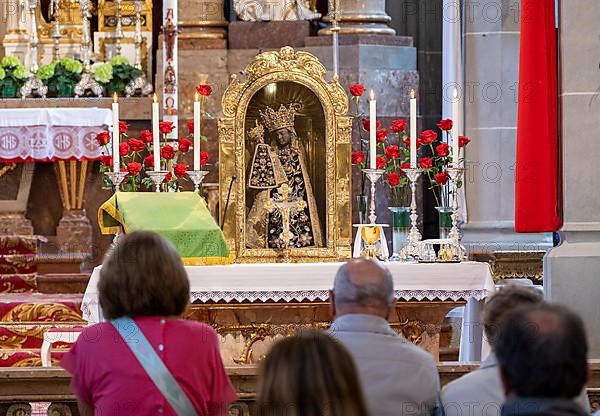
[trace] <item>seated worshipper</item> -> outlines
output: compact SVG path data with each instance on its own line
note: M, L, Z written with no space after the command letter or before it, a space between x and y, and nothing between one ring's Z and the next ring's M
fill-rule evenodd
M480 415L485 416L492 414L500 414L501 407L505 400L504 392L500 378L496 357L493 350L479 368L446 385L442 390L441 399L446 416L456 416L467 415L476 416ZM500 325L509 313L519 307L536 305L543 302L543 296L538 290L532 287L510 285L501 289L487 300L484 307L482 318L485 334L489 342L493 345ZM589 401L584 388L576 400L586 411L590 410Z
M395 305L392 276L388 269L380 263L366 259L354 259L341 266L336 275L333 288L330 292L331 312L333 321L329 333L344 344L348 348L356 363L369 407L370 414L375 416L419 415L431 414L436 405L440 387L437 367L431 356L426 352L393 331L387 320Z
M506 396L506 401L502 407L502 416L523 416L546 415L557 416L584 415L588 414L573 399L582 391L587 379L587 342L583 323L579 317L563 306L544 303L538 305L520 308L510 313L503 321L494 342L494 347L499 365L502 382Z
M324 332L313 330L306 330L294 336L285 338L274 345L261 365L257 389L256 414L260 416L367 416L368 412L355 366L351 356L343 345Z
M103 263L98 284L99 302L108 321L86 328L60 363L72 376L71 387L77 398L81 415L197 415L224 415L228 404L238 399L222 364L217 335L208 325L179 318L189 302L189 282L180 257L173 245L158 234L138 231L123 236L107 255Z

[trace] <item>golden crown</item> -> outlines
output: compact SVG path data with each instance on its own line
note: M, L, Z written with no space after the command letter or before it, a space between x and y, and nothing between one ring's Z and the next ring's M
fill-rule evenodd
M283 128L294 128L295 115L301 110L302 106L300 103L292 102L287 106L281 103L279 110L276 111L272 108L267 106L264 111L259 111L261 117L266 128L271 132Z
M251 129L248 132L248 136L251 140L256 141L259 143L263 143L264 139L264 128L262 124L258 124L258 120L255 120L256 126Z

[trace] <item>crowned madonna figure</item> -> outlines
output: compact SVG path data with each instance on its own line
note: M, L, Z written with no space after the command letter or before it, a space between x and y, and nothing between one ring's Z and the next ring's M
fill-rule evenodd
M285 244L281 237L283 230L282 216L280 211L267 209L267 201L280 198L279 187L286 182L289 187L288 201L293 202L302 200L306 201L306 208L290 212L289 227L293 236L289 242L289 248L316 247L323 247L322 234L317 207L308 173L304 154L294 127L295 116L302 106L298 102L287 105L282 104L277 111L270 107L259 112L262 122L248 132L248 138L256 142L255 149L248 176L248 188L256 191L247 219L246 232L246 247L251 248L285 248ZM265 127L273 138L272 146L264 142L264 131Z

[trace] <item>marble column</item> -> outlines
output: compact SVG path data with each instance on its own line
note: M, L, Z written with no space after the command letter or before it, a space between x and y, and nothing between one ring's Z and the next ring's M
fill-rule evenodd
M380 35L395 35L395 30L389 27L388 24L392 19L386 12L386 0L333 0L329 0L331 4L335 1L339 4L339 11L340 35L371 35L375 34ZM329 27L319 31L319 35L331 35L331 31ZM331 13L323 20L331 21Z
M214 42L217 39L219 44L223 43L223 48L227 34L227 29L228 23L224 15L224 0L182 0L178 2L179 16L179 21L178 25L181 32L179 36L179 43L191 40L205 40Z
M595 134L600 116L600 100L598 96L600 73L598 66L598 39L600 35L600 10L596 0L572 0L568 2L560 2L559 43L559 60L560 64L559 81L562 153L563 226L561 230L562 243L547 254L544 260L545 286L546 294L551 300L565 304L582 316L586 326L591 358L600 358L600 301L600 271L600 193L596 187L600 174L600 143Z
M465 186L468 214L468 223L464 225L464 244L471 253L490 254L499 251L533 251L546 250L552 246L551 234L518 234L514 232L514 194L516 150L516 135L520 20L521 16L520 0L482 0L477 2L466 2L463 11L465 88L460 95L465 104L465 135L472 139L466 151L466 163ZM451 99L451 88L443 88L443 99Z

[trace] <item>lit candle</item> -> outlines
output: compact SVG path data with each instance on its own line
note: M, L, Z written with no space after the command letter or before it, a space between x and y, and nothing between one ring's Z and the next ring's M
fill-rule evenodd
M414 169L417 167L417 108L415 94L414 90L411 90L410 97L410 161L410 167Z
M459 102L457 90L458 89L454 88L454 92L452 106L452 114L453 126L451 132L453 138L452 167L459 168L460 163L459 160L459 138L458 125L457 121L459 116Z
M112 142L113 164L113 172L120 172L120 160L119 147L120 141L119 118L119 109L118 98L116 93L113 94L112 113L112 121L113 125L112 130Z
M159 118L159 105L156 94L153 94L152 109L152 123L153 145L153 151L154 171L160 171L160 141Z
M196 172L200 170L200 154L201 132L200 128L201 118L201 107L199 99L199 94L196 92L194 97L193 114L194 129L193 134L193 168Z
M373 90L371 90L369 98L370 98L370 117L369 121L370 125L370 152L369 156L370 162L370 169L376 169L376 121L376 102Z

